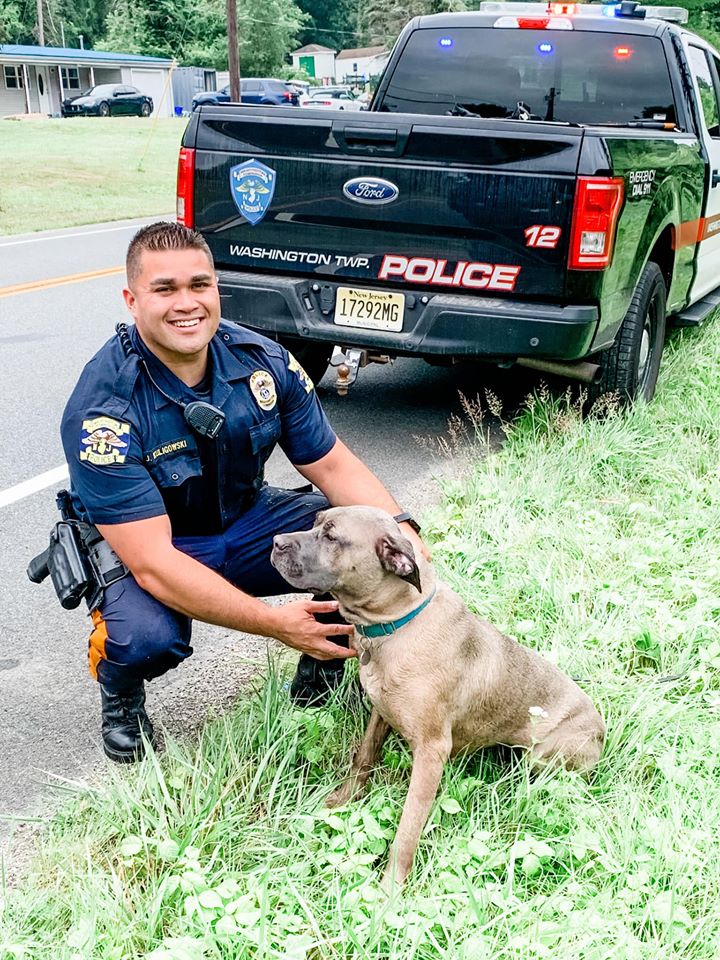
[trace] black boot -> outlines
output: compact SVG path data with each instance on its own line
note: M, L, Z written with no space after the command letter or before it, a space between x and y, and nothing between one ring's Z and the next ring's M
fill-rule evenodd
M150 745L155 746L153 728L145 710L145 695L144 682L121 692L114 692L101 684L102 720L101 729L105 754L112 760L119 763L129 763L138 760L144 753L145 746L141 734L141 729Z
M319 707L323 705L340 684L344 675L345 659L341 658L321 661L303 653L299 660L297 669L290 688L290 699L296 707ZM315 618L322 623L347 623L340 614L336 613L315 614ZM329 640L338 646L349 647L349 636L331 636ZM329 593L321 596L313 596L314 600L322 601L333 599Z

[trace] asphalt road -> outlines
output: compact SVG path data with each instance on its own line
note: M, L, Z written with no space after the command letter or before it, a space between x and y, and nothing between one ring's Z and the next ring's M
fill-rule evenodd
M105 762L99 744L99 695L87 673L85 659L89 620L83 608L67 613L60 608L49 584L31 586L24 572L29 559L47 545L47 535L55 519L54 492L63 484L56 480L30 493L15 486L63 466L58 426L65 401L86 361L113 332L115 323L127 317L121 300L122 274L11 292L7 288L121 266L129 238L143 221L134 221L0 239L0 350L3 413L0 423L0 574L3 601L0 612L0 845L26 816L44 816L56 801L57 785L99 770ZM434 476L449 466L432 457L416 437L436 438L446 434L449 415L459 412L458 390L473 396L483 386L479 369L434 369L417 360L366 368L348 397L340 398L324 383L318 390L336 432L374 469L403 505L419 513L438 496ZM149 687L148 708L156 723L176 736L191 736L208 715L221 711L241 693L244 682L265 662L266 641L198 623L194 631L195 656ZM270 461L267 479L276 484L293 484L298 477L279 451Z

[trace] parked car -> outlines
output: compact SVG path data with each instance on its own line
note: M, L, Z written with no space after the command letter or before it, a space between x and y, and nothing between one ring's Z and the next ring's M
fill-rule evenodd
M298 94L295 88L286 82L281 80L270 78L242 78L241 83L241 103L293 106L298 106ZM230 89L228 84L219 91L209 91L196 94L192 101L192 110L203 104L219 104L231 102Z
M366 109L365 104L346 87L334 87L329 86L316 88L310 91L308 100L302 105L313 108L324 107L345 110L361 110Z
M153 100L133 86L118 84L101 84L91 87L79 96L63 100L61 107L62 117L85 115L91 115L105 117L113 115L135 115L148 118L153 112Z
M287 81L287 86L298 94L298 106L305 106L309 97L310 84L308 82L296 80Z

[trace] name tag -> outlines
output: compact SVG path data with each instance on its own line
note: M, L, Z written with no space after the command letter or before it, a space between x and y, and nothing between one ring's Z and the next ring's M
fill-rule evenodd
M145 455L146 462L153 463L164 457L177 452L188 449L189 445L187 439L180 438L175 440L165 443Z

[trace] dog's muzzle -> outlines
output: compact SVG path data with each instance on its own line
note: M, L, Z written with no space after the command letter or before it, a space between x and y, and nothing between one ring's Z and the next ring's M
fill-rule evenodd
M283 534L273 537L273 547L270 559L272 565L292 586L303 587L302 583L298 582L302 577L303 572L302 566L299 562L299 545L292 535Z

